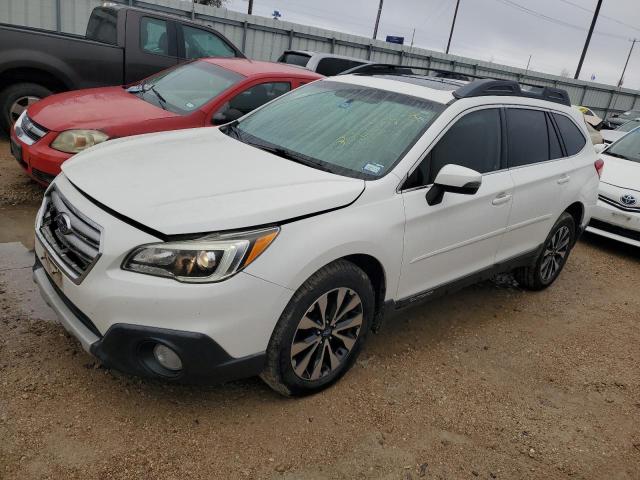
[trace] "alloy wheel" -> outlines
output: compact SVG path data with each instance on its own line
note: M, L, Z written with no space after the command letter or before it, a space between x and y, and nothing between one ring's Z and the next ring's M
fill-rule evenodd
M569 250L571 237L570 231L567 226L562 226L555 232L547 244L543 253L543 257L540 268L540 272L541 278L545 283L554 278L561 268L565 260Z
M41 99L35 96L22 96L17 99L11 106L9 113L10 113L10 120L12 124L15 123L22 113L31 105L35 103Z
M360 296L353 290L345 287L341 287L325 293L314 301L300 320L293 338L291 346L291 364L296 375L301 379L314 381L326 376L340 367L349 355L358 339L363 321L363 306Z

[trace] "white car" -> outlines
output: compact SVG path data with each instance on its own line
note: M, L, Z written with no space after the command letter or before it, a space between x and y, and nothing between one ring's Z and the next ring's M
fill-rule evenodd
M600 132L603 139L603 143L610 144L618 140L624 136L629 132L640 126L640 117L629 121L613 130L608 130L604 129Z
M369 331L398 309L512 269L522 287L539 291L556 280L596 203L600 162L596 157L581 117L570 108L566 92L547 88L535 94L521 91L517 82L479 79L466 85L451 80L396 74L394 67L372 68L361 72L313 82L275 100L239 120L218 129L202 128L112 140L82 153L63 165L63 172L48 189L37 219L34 276L45 299L86 349L109 366L129 373L183 382L212 382L259 374L273 389L290 396L320 391L340 378L353 364Z
M313 52L301 50L287 50L279 57L278 62L300 66L317 73L327 76L333 76L362 65L371 63L369 61L357 58L322 52Z
M599 188L599 198L587 231L636 246L640 247L640 128L637 128L606 148L602 145L597 146L605 165Z

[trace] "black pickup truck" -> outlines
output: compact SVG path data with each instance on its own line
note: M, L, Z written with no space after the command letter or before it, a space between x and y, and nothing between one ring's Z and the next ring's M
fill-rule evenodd
M0 126L7 131L27 106L52 93L82 88L127 84L140 80L156 72L186 60L202 57L244 57L243 53L221 34L209 27L172 16L122 5L95 7L90 17L85 36L53 32L46 30L4 24L0 24Z

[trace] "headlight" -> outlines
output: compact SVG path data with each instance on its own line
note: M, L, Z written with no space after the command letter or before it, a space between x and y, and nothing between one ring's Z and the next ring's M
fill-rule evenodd
M197 283L215 282L223 280L237 273L254 261L273 241L279 233L279 226L255 231L227 234L214 234L195 240L152 244L139 247L132 251L123 262L122 269L156 276L172 278L180 282Z
M51 147L57 150L68 153L77 153L95 145L103 142L109 139L109 136L104 133L97 130L68 130L59 134L52 143Z

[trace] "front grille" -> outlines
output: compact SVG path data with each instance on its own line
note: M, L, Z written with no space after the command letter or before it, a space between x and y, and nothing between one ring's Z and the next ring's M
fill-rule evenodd
M640 241L640 231L631 230L604 222L596 219L591 219L589 226L610 233L618 235L634 240Z
M47 129L39 125L34 122L25 114L22 121L21 128L25 135L32 139L34 142L39 140L43 137L48 133Z
M79 283L94 265L100 254L101 227L96 224L78 211L53 187L47 194L44 201L41 218L39 220L38 231L45 244L46 248L74 282Z
M35 168L32 168L32 175L37 179L47 184L49 184L54 180L55 176L42 171Z
M600 194L598 197L600 200L604 202L621 210L629 212L640 212L640 206L630 206L624 205L617 201Z

